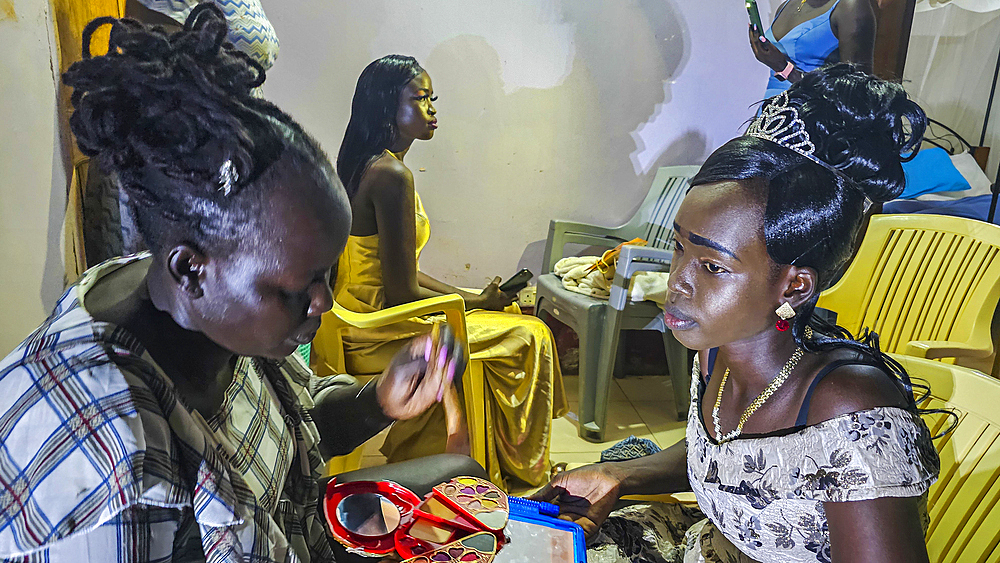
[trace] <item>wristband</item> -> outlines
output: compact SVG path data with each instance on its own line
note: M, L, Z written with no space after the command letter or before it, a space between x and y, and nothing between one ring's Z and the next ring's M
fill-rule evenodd
M779 77L787 81L792 71L797 67L793 64L790 60L784 70L775 73L775 76Z

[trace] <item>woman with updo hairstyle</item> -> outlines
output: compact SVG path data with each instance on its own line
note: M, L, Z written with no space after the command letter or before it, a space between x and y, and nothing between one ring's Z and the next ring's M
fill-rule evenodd
M62 79L73 89L71 127L83 152L96 159L126 189L149 252L109 260L87 271L64 295L46 321L0 364L0 560L140 563L159 561L331 562L339 547L328 537L320 506L324 457L347 453L397 419L416 417L443 397L451 412L458 412L456 393L445 373L466 360L450 331L444 331L445 363L428 364L423 355L426 337L404 350L364 389L348 376L317 379L295 353L298 346L311 341L332 301L330 275L351 229L348 198L325 154L297 123L275 106L250 94L266 78L261 67L225 41L227 26L220 8L210 3L194 8L182 29L174 33L126 19L99 18L84 29L83 60L72 65ZM339 476L340 481L362 478L394 480L420 494L455 475L486 473L466 456L443 455ZM108 55L91 57L89 38L100 26L111 26Z
M419 257L430 236L430 221L414 185L414 176L403 160L415 140L431 140L439 126L431 78L412 56L388 55L369 64L360 75L353 100L350 120L339 152L337 170L350 198L353 221L345 252L341 258L335 288L336 302L351 310L366 313L443 294L459 294L465 299L471 361L482 362L491 417L487 424L496 439L491 441L501 474L490 475L496 483L508 476L533 486L541 486L550 476L549 450L552 419L562 417L568 410L554 340L548 327L536 317L522 315L514 302L516 295L501 292L499 276L479 292L453 287L426 274L419 266ZM344 352L347 370L354 374L379 373L399 347L430 330L434 319L416 318L380 329L347 329L344 333ZM420 418L392 426L381 452L391 461L404 460L442 451L448 438L441 409L433 409Z
M905 370L879 349L877 334L867 333L856 341L844 329L824 323L812 313L820 293L829 287L850 257L867 205L896 198L905 186L900 161L919 146L927 118L899 85L880 80L843 63L808 73L786 93L768 100L745 134L716 149L697 174L675 220L675 246L664 313L666 323L680 343L697 351L685 440L655 455L628 461L587 466L559 475L534 497L559 503L563 516L579 522L589 533L604 532L591 544L589 562L611 561L926 562L927 491L938 475L939 461ZM611 513L621 495L693 491L699 508L678 505L634 505Z

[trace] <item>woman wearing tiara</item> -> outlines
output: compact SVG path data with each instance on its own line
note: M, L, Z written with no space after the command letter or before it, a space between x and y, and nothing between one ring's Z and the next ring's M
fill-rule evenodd
M799 81L804 74L829 63L850 62L869 73L873 69L877 7L874 0L787 0L780 5L770 29L763 31L750 27L750 43L756 59L773 70L764 97L769 98L788 89L790 85Z
M843 63L807 75L786 93L768 101L746 134L723 145L704 163L676 217L674 254L664 319L680 343L699 351L694 369L686 440L652 456L624 462L600 463L560 474L534 497L559 503L563 514L597 536L592 542L588 561L759 562L826 561L927 562L923 535L927 524L926 492L938 475L939 461L904 369L879 350L876 334L855 341L842 328L826 325L812 315L818 297L848 259L867 204L894 198L904 188L900 156L919 145L927 117L898 85L876 79ZM611 513L622 495L667 493L693 490L700 510L679 505L634 505Z

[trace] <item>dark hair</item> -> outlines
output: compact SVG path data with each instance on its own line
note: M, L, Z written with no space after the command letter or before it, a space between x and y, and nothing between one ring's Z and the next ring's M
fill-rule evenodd
M396 117L401 92L406 85L424 71L414 57L393 54L385 56L369 64L360 75L352 102L351 115L338 155L337 171L351 199L357 191L361 177L372 159L390 147L396 136Z
M901 163L919 148L928 119L921 108L908 97L901 85L881 80L842 62L807 74L787 91L788 106L796 109L815 148L814 156L830 168L774 142L746 135L732 140L714 152L691 182L693 187L733 180L762 195L764 206L763 233L768 253L776 264L809 267L818 273L819 292L798 310L791 331L797 343L810 353L845 346L869 356L905 390L915 411L911 382L903 367L879 350L878 335L867 331L857 340L845 329L824 322L813 315L820 291L829 288L852 255L855 241L865 213L865 199L883 203L901 195L905 182ZM807 325L816 330L813 339L804 338ZM780 102L777 97L765 101L763 107Z
M89 23L83 34L83 60L73 64L62 77L65 84L73 88L71 128L83 153L96 158L104 171L116 178L134 210L139 229L149 247L157 253L170 236L180 236L200 246L215 248L235 243L257 219L264 194L274 186L282 172L276 164L281 158L284 168L306 173L320 185L336 189L337 180L327 157L301 127L274 105L254 96L253 90L265 81L263 67L225 41L227 26L223 11L213 4L203 3L193 9L181 30L169 35L162 27L145 26L131 19L99 18ZM90 42L95 29L111 24L108 55L91 57Z

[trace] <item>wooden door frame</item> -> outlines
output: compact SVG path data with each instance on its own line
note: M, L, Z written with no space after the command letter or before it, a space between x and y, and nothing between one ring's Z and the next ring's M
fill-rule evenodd
M916 0L878 0L878 10L877 31L874 56L874 74L884 79L901 82L907 54Z

